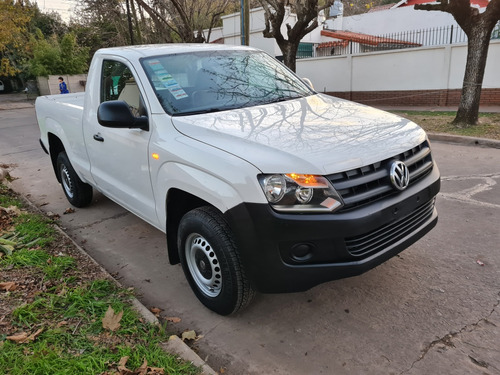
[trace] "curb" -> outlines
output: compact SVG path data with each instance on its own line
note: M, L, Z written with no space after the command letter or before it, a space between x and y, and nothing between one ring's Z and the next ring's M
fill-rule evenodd
M440 133L427 133L430 140L434 141L457 144L472 146L476 146L500 149L500 141L491 139L464 136L452 135Z
M170 353L174 353L178 355L183 359L190 362L195 366L202 370L202 374L209 375L217 375L217 373L204 361L187 345L176 335L172 335L166 343L160 345L164 350Z
M192 364L200 369L202 375L217 375L217 373L186 344L177 335L172 335L167 342L160 344L160 347L167 353L176 355L181 359ZM114 278L92 257L80 246L55 222L53 225L59 233L70 241L80 253L91 261L105 274L107 278L121 288L125 288ZM158 318L145 306L136 298L132 297L131 301L133 309L143 317L148 323L155 324L159 324ZM21 194L21 198L35 211L45 216L45 213L25 196ZM9 182L7 180L3 181L0 179L5 184L12 189ZM4 172L7 176L7 171L0 167L0 173Z
M164 351L170 354L174 354L186 362L190 362L195 366L201 369L201 374L206 375L217 375L217 373L203 360L186 344L177 335L172 335L166 343L161 343L160 346ZM148 323L155 324L159 324L158 318L144 305L136 298L132 296L132 308L144 318ZM55 223L54 225L59 232L70 241L78 250L81 253L88 258L102 270L107 276L111 280L121 288L125 288L115 279L94 259L66 233ZM43 214L43 211L39 210L33 203L24 197L23 197L30 205Z

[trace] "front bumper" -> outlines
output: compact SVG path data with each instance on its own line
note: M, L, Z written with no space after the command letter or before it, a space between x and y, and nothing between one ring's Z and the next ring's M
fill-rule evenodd
M255 289L263 293L276 293L305 291L321 283L362 274L389 259L411 245L431 230L437 224L437 212L435 208L435 198L440 188L439 170L435 165L433 171L427 176L404 191L387 197L382 200L345 212L326 214L286 214L274 212L268 204L242 204L228 211L225 215L233 231L245 270Z

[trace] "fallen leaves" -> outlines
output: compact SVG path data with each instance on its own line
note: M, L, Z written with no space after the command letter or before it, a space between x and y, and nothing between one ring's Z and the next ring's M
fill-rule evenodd
M177 323L181 322L181 318L177 317L165 317L165 320L170 322L173 323Z
M46 216L53 220L58 220L60 217L60 215L55 213L51 211L47 211L46 214Z
M102 373L101 375L164 375L166 371L162 368L153 367L149 366L146 360L144 360L143 364L135 370L131 370L126 367L129 358L130 357L126 356L121 358L117 365L117 370L109 372Z
M17 284L14 282L0 282L0 290L11 291L16 290L17 288Z
M109 306L102 321L102 324L104 329L108 329L112 331L117 331L120 326L120 322L122 318L123 314L123 310L117 314L115 312L111 306Z
M23 332L19 334L10 336L7 336L6 339L14 342L20 344L26 343L35 340L37 336L38 336L43 332L43 328L39 328L35 333L29 334L25 332Z
M16 206L10 206L6 208L2 207L0 207L0 216L18 216L22 213L20 209Z
M159 317L162 310L161 309L156 307L152 307L151 309L150 307L150 311L157 317Z

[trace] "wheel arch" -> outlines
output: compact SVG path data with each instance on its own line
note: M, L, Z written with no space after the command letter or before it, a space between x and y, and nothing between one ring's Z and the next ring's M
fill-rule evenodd
M204 206L209 206L216 208L216 207L204 200L192 194L177 188L171 188L168 192L166 199L166 233L169 261L172 265L180 263L177 241L177 235L180 222L183 216L188 212L196 208Z
M48 134L49 148L49 153L51 160L54 172L59 183L61 180L59 174L58 172L57 174L57 158L60 152L66 151L64 146L62 142L59 137L58 137L54 134L49 132Z

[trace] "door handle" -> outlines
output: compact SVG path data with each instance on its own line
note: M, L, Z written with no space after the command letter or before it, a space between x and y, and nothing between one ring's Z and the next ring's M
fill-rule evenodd
M98 134L94 134L93 137L93 139L100 142L104 142L104 138L100 135Z

